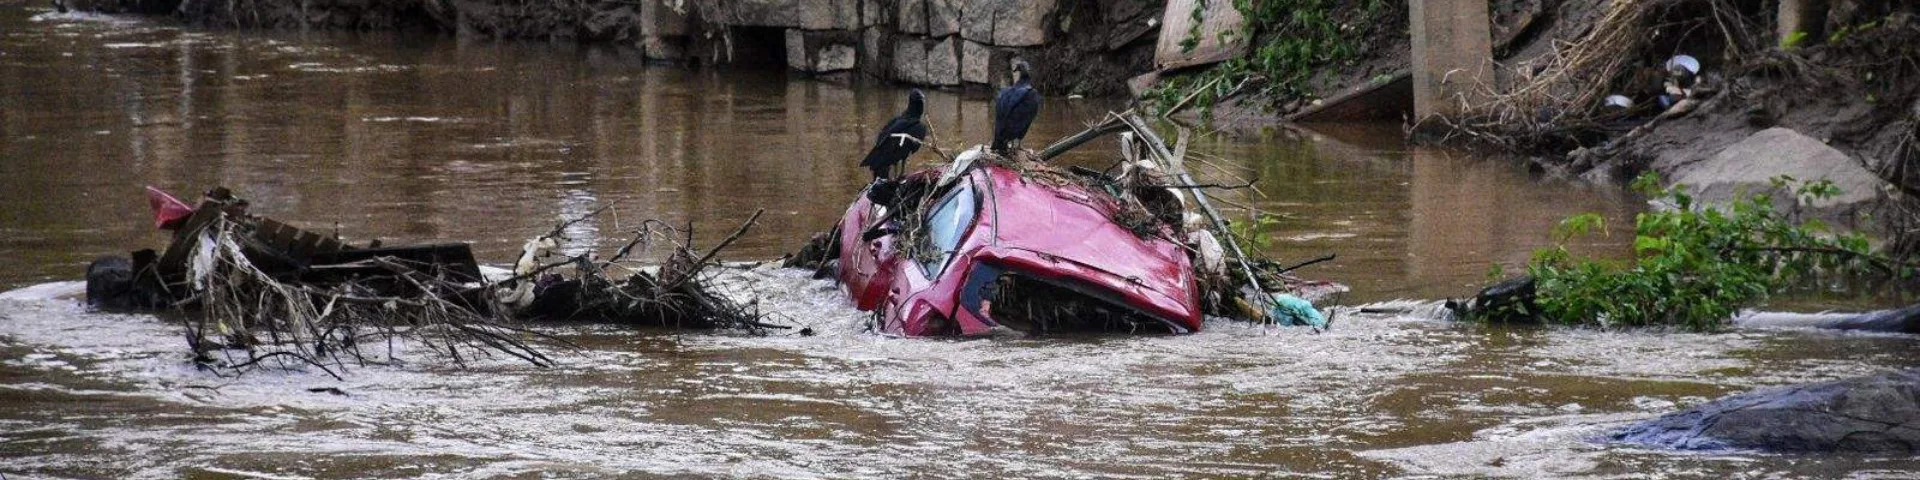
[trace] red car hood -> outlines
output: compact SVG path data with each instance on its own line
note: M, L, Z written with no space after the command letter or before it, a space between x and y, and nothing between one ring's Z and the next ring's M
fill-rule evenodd
M1022 177L1018 173L998 166L984 169L992 179L996 210L982 211L983 218L997 215L994 250L1026 250L1047 261L1055 258L1076 264L1077 276L1089 271L1104 273L1109 279L1086 279L1131 297L1145 292L1149 298L1132 299L1134 306L1197 330L1199 318L1197 296L1188 255L1180 244L1169 239L1170 231L1142 237L1111 220L1119 207L1107 194L1089 192L1079 185L1058 186Z
M1077 184L1057 184L1043 175L1028 177L1001 166L981 165L965 173L980 201L969 226L944 267L926 268L896 249L892 235L863 238L876 221L871 203L864 195L853 203L841 220L839 275L857 309L878 311L881 330L908 335L987 334L997 325L983 299L984 284L1000 279L1002 271L1070 290L1156 318L1176 332L1198 331L1201 323L1199 293L1185 248L1165 230L1141 237L1113 222L1117 200L1103 192L1091 192ZM934 181L940 173L931 169L915 175L918 181ZM912 215L928 215L926 206Z

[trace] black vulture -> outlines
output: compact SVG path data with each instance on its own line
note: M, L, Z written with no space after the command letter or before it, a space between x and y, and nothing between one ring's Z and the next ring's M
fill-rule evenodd
M993 105L994 111L994 128L992 146L994 152L1003 154L1012 148L1018 147L1020 142L1026 135L1041 106L1042 100L1041 95L1032 87L1028 64L1020 59L1012 63L1014 83L1000 91Z
M924 95L919 89L913 89L909 95L909 103L905 111L890 121L879 133L872 148L860 165L869 168L877 179L888 178L892 168L896 165L904 163L906 159L919 150L928 133L928 128L922 120L924 108Z

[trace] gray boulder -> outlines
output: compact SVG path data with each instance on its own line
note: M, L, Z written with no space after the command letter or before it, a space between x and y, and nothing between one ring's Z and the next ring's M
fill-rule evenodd
M1831 218L1845 218L1880 197L1885 182L1844 153L1818 140L1784 127L1776 127L1757 132L1705 159L1688 162L1655 163L1652 167L1670 182L1686 184L1699 200L1706 205L1725 204L1739 194L1772 193L1782 202L1792 201L1790 192L1775 192L1770 179L1784 175L1803 181L1822 179L1830 180L1843 191L1841 195L1811 204L1813 213Z
M959 33L965 0L925 0L927 20L928 24L927 32L930 37L945 37Z
M926 53L926 74L925 83L932 85L943 86L959 85L961 81L959 41L956 37L949 37L944 40L933 44Z
M890 46L893 42L893 38L888 29L875 27L864 29L861 33L861 48L857 50L860 57L857 63L862 72L884 78L892 78L895 74L892 63L894 47Z
M856 67L858 58L854 44L864 41L860 36L851 32L835 31L812 31L797 29L788 29L785 33L785 47L787 51L787 65L794 70L816 73L826 73L850 70Z
M894 43L892 62L895 70L894 78L900 81L912 83L927 83L927 53L926 46L924 41L908 38L898 38Z
M810 30L821 30L834 29L851 30L859 27L861 6L858 0L694 0L693 5L703 18L730 25L799 28Z
M901 33L918 34L927 34L927 5L929 0L900 0L897 6L897 14L898 22L896 27Z
M1894 310L1883 310L1822 322L1817 326L1829 329L1920 334L1920 303L1903 308Z
M961 58L962 62L961 75L963 81L975 84L992 84L991 69L989 63L992 57L992 52L988 46L976 42L963 40Z
M1015 47L1039 46L1046 42L1051 18L1058 5L1058 0L945 0L960 7L959 33L967 40L998 46ZM942 0L926 0L930 2L939 2Z
M994 11L993 30L993 44L998 46L1021 47L1043 45L1047 40L1048 24L1057 5L1057 0L998 1Z
M1733 449L1788 453L1823 452L1849 452L1883 454L1913 454L1920 445L1920 370L1908 370L1822 383L1767 389L1727 397L1680 412L1630 426L1611 436L1615 441L1682 450L1718 450Z
M1779 312L1756 312L1737 319L1735 325L1745 328L1812 328L1851 331L1920 334L1920 303L1898 309L1881 310L1856 314L1838 314L1826 313L1810 314Z
M962 13L960 23L960 32L964 39L985 44L993 44L994 24L994 13L997 0L960 0L962 4Z
M172 12L177 6L179 2L170 0L64 0L64 5L73 10L89 12L110 13L163 14ZM43 5L46 3L36 2L36 4Z

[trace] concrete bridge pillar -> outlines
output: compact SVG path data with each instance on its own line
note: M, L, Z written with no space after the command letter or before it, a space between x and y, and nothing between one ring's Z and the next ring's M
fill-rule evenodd
M1491 26L1488 14L1488 0L1408 0L1410 4L1412 59L1416 123L1432 116L1458 114L1464 107L1484 100L1494 78L1492 74Z

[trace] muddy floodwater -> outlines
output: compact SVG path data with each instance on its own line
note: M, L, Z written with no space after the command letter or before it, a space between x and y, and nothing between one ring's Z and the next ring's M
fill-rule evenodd
M350 369L342 382L317 372L263 371L226 379L192 368L178 326L155 316L86 313L77 300L80 273L93 257L161 245L139 188L149 184L189 196L221 184L253 200L253 211L358 241L472 241L481 260L505 264L524 241L556 223L612 203L612 213L574 228L572 249L608 248L643 218L693 224L710 243L761 207L769 215L727 254L734 261L772 259L830 225L869 176L856 165L878 127L905 105L905 90L856 80L803 78L769 65L698 69L643 64L632 51L540 43L501 43L415 35L264 34L195 30L146 19L50 14L40 2L0 2L0 291L0 385L0 475L10 478L466 478L484 477L1009 478L1422 477L1915 478L1920 459L1855 456L1661 452L1595 442L1613 428L1725 394L1765 386L1845 377L1920 364L1920 341L1905 336L1847 335L1787 330L1700 334L1485 328L1445 323L1424 306L1401 314L1359 314L1354 304L1429 305L1419 300L1470 293L1494 264L1520 265L1560 217L1593 211L1626 226L1643 203L1612 188L1538 178L1514 161L1402 147L1397 125L1204 134L1193 146L1213 178L1260 178L1260 192L1232 191L1225 199L1273 212L1271 253L1287 260L1339 255L1301 273L1350 285L1329 332L1211 322L1201 334L947 341L872 335L833 284L776 268L731 268L719 274L734 291L820 334L755 337L575 325L539 327L581 347L554 353L562 365L544 370L501 359L459 369L430 360ZM938 145L953 151L989 137L986 92L933 92L927 109ZM1119 103L1050 97L1029 143L1067 136ZM1103 167L1116 148L1109 140L1084 146L1066 161ZM1630 236L1620 231L1582 245L1592 253L1621 255Z

